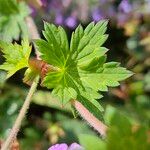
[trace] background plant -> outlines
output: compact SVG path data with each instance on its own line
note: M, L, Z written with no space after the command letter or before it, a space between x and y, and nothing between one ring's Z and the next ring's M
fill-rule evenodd
M124 112L128 117L129 113L139 124L143 123L147 126L149 126L149 89L148 91L149 83L148 81L149 77L148 69L149 63L149 44L148 40L149 34L148 21L147 17L149 13L147 9L143 9L140 13L142 14L144 21L143 23L140 22L141 18L135 17L138 15L137 10L135 13L133 8L132 14L137 14L135 15L128 15L131 11L125 13L121 11L122 15L131 16L131 17L127 19L129 21L122 24L115 24L114 20L110 20L111 24L108 26L111 27L108 32L110 35L108 40L106 44L109 49L110 46L111 52L108 53L108 60L115 60L120 61L131 70L136 73L131 79L124 83L118 88L110 90L110 94L104 97L101 103L104 107L109 103L115 105L119 110ZM72 129L70 130L67 123L62 127L63 121L66 122L72 118L69 114L70 114L70 106L66 107L65 109L60 107L61 103L53 100L51 100L49 92L44 91L40 91L42 92L37 92L38 96L35 95L35 98L29 110L29 113L31 117L27 117L27 120L23 125L22 131L27 131L23 135L21 131L19 135L21 139L21 145L23 145L23 148L30 149L30 147L26 148L28 144L23 144L30 142L30 144L35 146L37 142L39 147L43 148L43 147L47 148L49 144L47 138L53 143L63 138L63 142L65 137L69 136L62 133L59 129L60 127L66 134L74 130ZM7 82L8 86L1 82L2 92L3 96L2 97L3 102L8 101L8 105L11 106L12 103L6 97L8 92L4 92L8 89L10 83L14 85L16 79L22 88L22 93L24 93L24 86L21 81L23 70L20 70L16 75L17 78L12 78ZM39 31L43 28L42 25L41 18L39 20L39 16L43 16L44 20L51 20L46 17L47 12L53 12L47 8L43 7L39 7L39 10L36 10L37 13L33 15L38 26ZM53 128L48 133L46 132L44 139L43 138L43 131L47 131L48 128L49 130L49 125L45 125L45 120L50 123ZM79 132L75 131L74 138L71 142L70 138L66 140L69 144L77 140L77 136ZM109 6L114 7L121 5L119 1L116 3L109 3ZM58 119L57 114L61 108L61 112L65 112L61 116L63 119ZM41 126L37 126L31 122L37 122L35 121L42 122ZM143 6L149 7L148 6L145 0L145 5L138 4L139 8ZM1 72L2 81L4 81L5 73ZM98 2L95 1L95 3L91 2L93 6L97 7ZM90 20L90 19L87 21L83 20L85 27ZM16 110L20 108L15 105L11 107ZM47 112L51 112L53 117L47 115ZM62 24L67 26L68 35L70 35L70 31L68 29L68 25ZM10 99L14 95L12 91L10 94ZM69 5L69 7L74 6L78 7L80 5ZM131 6L133 5L132 1L128 1ZM30 126L30 130L23 130ZM5 132L3 129L3 136L7 134ZM122 27L126 30L119 29L117 28ZM32 79L33 75L26 79ZM46 1L50 4L54 4L52 2ZM58 5L51 5L51 8ZM26 73L30 73L30 68ZM102 7L106 4L101 3ZM4 103L2 103L1 106L3 108ZM54 136L56 140L52 141ZM35 140L31 142L30 138ZM102 119L101 115L97 116ZM11 39L15 39L13 35ZM90 129L86 129L85 133ZM35 131L38 134L34 135ZM19 31L17 35L19 38ZM101 10L101 6L100 8L97 10ZM123 47L124 51L121 51ZM96 116L97 112L94 113ZM9 117L3 117L6 118L11 118ZM62 7L66 9L67 11L66 7ZM131 28L136 26L136 28ZM99 108L101 108L98 103ZM89 8L93 9L94 7ZM17 101L14 103L17 104ZM69 4L73 4L72 2ZM35 7L35 3L33 3ZM61 10L61 14L63 14ZM65 19L65 15L63 18ZM98 107L94 107L94 109ZM55 122L59 122L58 124ZM56 129L54 133L55 127ZM51 109L47 108L50 107ZM136 1L133 2L136 3ZM39 26L41 24L42 26Z

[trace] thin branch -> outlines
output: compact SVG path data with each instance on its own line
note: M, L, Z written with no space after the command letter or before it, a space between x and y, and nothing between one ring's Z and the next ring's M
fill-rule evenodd
M17 134L21 125L22 120L23 120L26 113L29 107L31 100L31 99L33 95L36 90L37 85L38 85L39 78L38 76L32 84L27 96L23 105L17 118L11 131L8 137L2 146L1 150L8 150L8 149L10 145L16 137Z
M80 114L83 118L84 119L96 130L103 136L105 137L106 136L106 132L108 127L102 122L99 120L90 112L78 101L77 100L73 100L72 103L72 104Z
M22 121L24 118L28 109L33 95L36 90L36 89L38 85L39 80L39 76L37 76L34 80L31 86L27 96L23 105L16 120L10 133L6 140L2 146L1 150L8 150L11 144L16 137L20 128ZM26 20L27 25L29 30L31 40L32 39L36 39L40 38L38 31L34 22L32 18L31 17L27 17ZM40 53L36 50L35 49L37 59L40 59Z

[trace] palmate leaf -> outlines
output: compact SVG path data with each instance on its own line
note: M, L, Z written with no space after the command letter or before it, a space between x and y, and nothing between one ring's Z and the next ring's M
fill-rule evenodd
M131 72L122 67L120 67L120 64L116 62L111 62L109 63L105 63L100 67L99 68L96 73L91 73L87 74L86 72L83 72L81 76L81 80L84 82L84 86L85 85L92 88L93 89L101 91L108 91L108 87L114 87L119 85L119 81L121 81L128 77L129 77L133 74ZM92 66L87 66L88 71ZM93 66L92 70L94 68ZM95 80L96 79L98 80ZM100 82L97 82L98 81Z
M29 15L30 12L28 6L23 2L18 2L15 0L0 0L0 39L5 41L10 42L14 39L17 40L21 34L22 37L27 37L28 35L28 31L27 26L25 22L25 17Z
M6 42L0 41L0 48L4 54L3 56L4 56L6 60L1 66L0 64L0 69L7 71L7 78L11 77L11 76L19 70L21 69L29 66L28 63L29 58L31 51L31 46L29 46L29 42L27 40L23 40L21 45L16 44L18 43L12 44Z
M106 54L107 50L105 47L101 47L108 37L105 33L107 26L107 22L108 21L104 20L97 23L98 24L90 23L83 31L83 28L80 24L77 28L73 33L71 38L70 47L69 46L66 34L63 28L54 26L53 24L45 23L44 28L43 34L46 40L42 40L40 39L35 41L37 48L41 53L41 58L47 63L52 65L57 68L57 70L49 72L44 79L42 83L44 87L45 86L50 89L53 89L53 94L57 96L62 102L64 104L73 99L77 99L93 112L98 112L103 110L102 106L95 99L99 99L103 96L97 92L100 91L106 91L108 86L118 86L120 81L132 75L132 73L124 68L120 67L118 63L106 63Z

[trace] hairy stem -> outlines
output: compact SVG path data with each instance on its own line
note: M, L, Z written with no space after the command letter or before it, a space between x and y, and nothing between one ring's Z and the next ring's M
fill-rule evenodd
M27 96L23 105L17 118L11 131L8 137L2 146L1 150L8 150L10 145L16 137L17 134L21 125L22 120L23 120L26 113L29 107L31 100L31 99L33 95L36 90L37 84L38 86L39 77L37 77L32 84Z
M99 120L90 112L78 101L77 100L73 100L72 103L72 104L84 119L96 130L103 136L106 136L107 126L104 124Z
M1 150L8 150L9 148L9 147L13 141L16 137L21 125L22 121L23 120L28 109L31 101L31 99L34 93L35 92L38 85L39 80L39 76L37 76L33 82L31 86L27 96L23 105L17 118L9 135L6 140L2 146ZM30 39L39 39L40 37L36 26L32 18L27 16L26 21L30 35ZM35 51L37 59L40 59L40 54L35 48Z

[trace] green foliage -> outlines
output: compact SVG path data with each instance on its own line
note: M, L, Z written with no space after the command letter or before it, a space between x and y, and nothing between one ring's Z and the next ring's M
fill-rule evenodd
M6 60L1 66L0 64L0 69L8 71L7 72L7 78L11 77L11 76L19 70L25 67L28 67L28 61L31 51L31 46L29 46L29 42L27 40L23 40L21 45L16 44L18 43L12 44L6 42L0 41L0 49L1 47L2 51L4 53L3 57L4 56Z
M106 143L99 138L99 137L91 135L83 134L82 133L79 137L80 144L86 149L84 150L106 150Z
M37 147L38 144L38 149L40 146L40 149L46 149L47 143L47 142L43 137L43 132L41 131L39 131L39 129L33 126L29 127L31 128L25 128L24 131L24 138L19 141L20 143L20 147L25 150L31 150Z
M14 39L17 40L21 34L22 37L27 37L28 35L28 31L27 26L24 19L26 19L24 18L30 14L29 9L27 5L23 2L18 2L15 0L0 0L0 39L6 41L10 42Z
M41 100L39 101L41 101L46 99L47 103L49 101L54 103L55 100L50 96L50 93L42 91L37 91L34 98L30 108L29 113L32 112L29 118L27 114L22 124L21 133L17 138L19 140L20 148L24 150L32 150L37 148L42 149L48 149L52 143L51 144L50 139L55 139L57 134L58 139L57 143L61 143L66 141L68 143L78 142L78 135L82 133L85 134L95 134L92 130L86 123L81 120L72 118L71 111L70 112L66 112L66 110L61 111L60 107L60 103L56 108L52 103L52 107L48 109L47 104L44 106L39 106L42 105L34 102ZM2 91L1 89L0 92L0 140L4 139L8 136L10 129L11 127L12 129L13 124L24 101L23 101L29 89L25 89L20 87L16 87L13 85L5 84ZM61 128L65 133L63 136L59 135L60 130L56 129L56 135L51 129L55 126L57 126ZM73 127L76 126L76 128Z
M3 139L7 137L9 132L10 128L12 128L13 123L17 116L21 106L22 106L23 102L23 99L25 95L25 92L20 88L14 87L16 86L7 85L5 84L3 88L5 89L1 90L0 91L0 139Z
M33 98L32 102L33 102L38 105L48 107L55 109L57 109L61 111L70 112L71 112L71 108L70 105L66 105L64 109L64 107L61 107L59 100L53 97L51 93L47 91L43 91L39 90L34 94Z
M145 76L144 83L145 81L145 89L146 91L150 91L150 70Z
M148 141L148 130L145 126L133 124L130 120L130 118L128 118L124 115L114 108L109 106L108 108L107 106L105 117L106 121L109 125L109 128L107 132L107 136L105 140L101 140L101 139L95 136L87 135L80 135L79 139L82 146L83 145L84 146L86 150L92 150L90 149L97 150L113 150L111 149L117 150L121 150L119 149L126 150L149 150L150 148L150 144Z
M83 80L84 84L92 88L93 89L103 91L108 91L108 86L113 87L118 86L119 84L118 80L119 81L121 81L126 78L130 76L131 76L132 73L124 68L119 66L119 63L113 62L109 62L111 63L106 63L100 68L99 69L97 72L98 73L85 74L82 78L82 82ZM96 79L98 80L95 80Z
M107 148L110 149L113 147L115 147L116 150L122 149L124 150L128 149L135 150L146 150L150 149L150 144L148 141L148 132L147 128L141 125L135 125L124 115L120 113L116 110L114 110L114 113L112 117L111 116L110 125L110 129L108 132L107 138L108 138L107 144ZM110 107L106 109L113 109Z
M132 73L124 68L120 67L119 63L113 62L109 63L105 63L106 59L106 54L107 50L105 47L101 47L108 37L105 33L107 26L107 21L104 20L97 23L98 24L90 23L84 31L83 28L80 24L77 28L73 33L71 38L70 47L68 43L67 36L63 28L59 27L58 28L52 24L45 23L44 25L45 31L44 29L43 34L46 40L42 40L40 39L35 42L37 48L41 53L41 58L46 62L51 65L52 65L57 69L54 71L52 71L47 74L42 83L45 86L50 89L54 89L52 93L58 97L62 102L64 104L65 104L72 99L77 99L83 103L89 110L93 112L98 112L104 110L96 100L99 99L103 96L97 92L100 91L107 91L108 86L114 87L119 85L119 81L123 80L132 75Z
M3 88L4 84L5 86L6 76L6 72L4 71L0 71L0 89Z
M66 141L68 143L72 143L76 141L78 141L78 136L81 134L86 134L95 135L95 133L90 129L86 123L80 120L76 119L70 119L63 117L63 119L58 121L61 121L61 125L63 129L65 132L66 136L61 138L60 141L60 142L64 142ZM67 137L67 141L66 139Z

